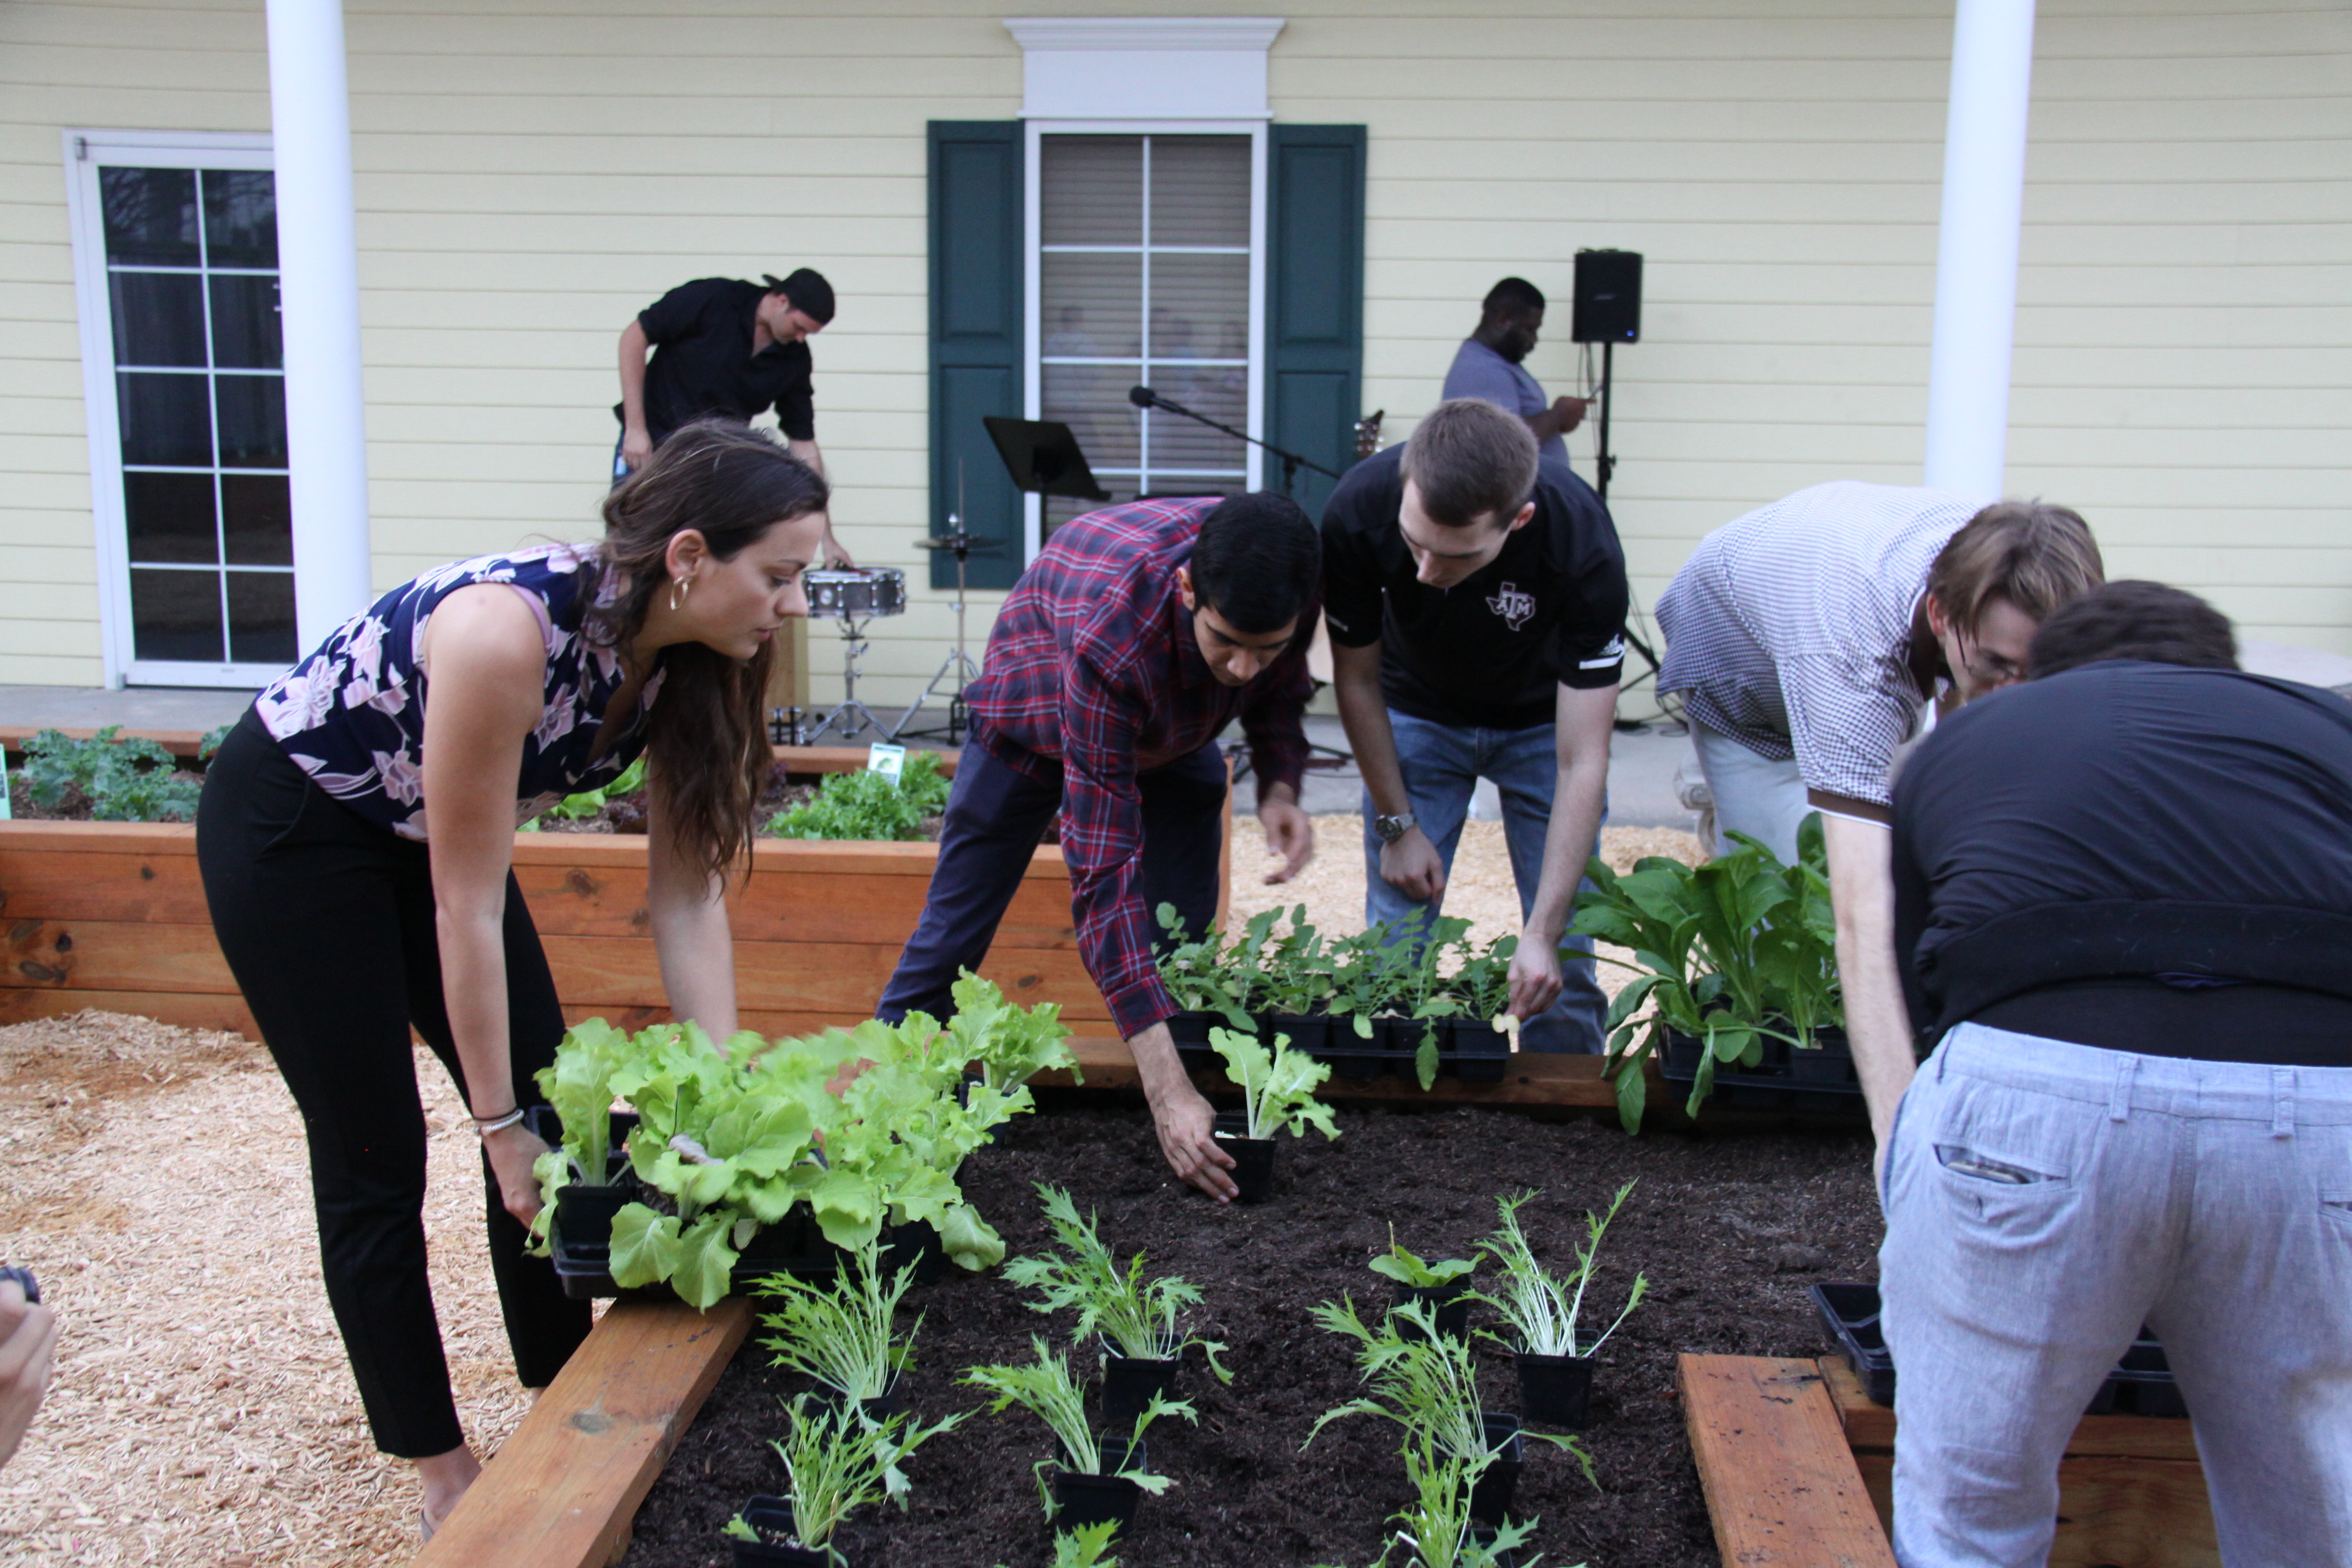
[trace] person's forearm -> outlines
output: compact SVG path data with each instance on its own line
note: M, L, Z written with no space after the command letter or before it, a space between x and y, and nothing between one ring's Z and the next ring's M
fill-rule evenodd
M1576 895L1597 839L1606 794L1607 758L1581 757L1559 772L1550 819L1548 826L1541 875L1521 941L1557 945L1565 934Z
M465 1083L471 1115L485 1120L505 1114L516 1102L509 1026L509 1004L501 913L491 910L465 910L444 906L436 910L437 943L442 970L445 1008Z
M618 365L625 428L635 431L645 430L644 384L646 376L647 343L641 324L634 320L621 335Z
M1538 444L1564 434L1563 422L1556 412L1549 408L1540 414L1522 416Z
M1181 1089L1190 1090L1192 1087L1174 1044L1172 1035L1165 1021L1150 1026L1126 1041L1137 1068L1140 1083L1149 1100L1157 1105L1168 1094Z
M1335 681L1335 693L1341 721L1363 783L1379 815L1396 816L1410 812L1410 803L1395 746L1393 731L1376 673L1370 679L1352 679L1343 676Z
M723 1042L739 1027L730 925L723 897L702 902L682 900L667 903L650 902L649 914L662 979L674 1018L696 1021L715 1041Z
M827 477L823 456L816 441L813 438L805 440L793 439L787 441L788 449L793 456L811 467L821 478ZM830 532L830 521L826 527Z
M1890 831L1874 823L1828 814L1823 817L1836 925L1836 947L1849 1040L1875 1132L1882 1148L1893 1127L1895 1109L1916 1072L1911 1029L1895 958Z

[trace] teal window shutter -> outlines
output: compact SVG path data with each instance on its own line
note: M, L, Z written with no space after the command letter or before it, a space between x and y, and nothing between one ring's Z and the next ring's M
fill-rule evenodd
M968 582L974 588L1010 588L1023 570L1024 506L982 421L986 416L1021 416L1024 411L1023 129L1020 121L933 121L929 124L929 481L931 532L943 534L960 504L967 531L993 546L970 557ZM930 579L933 589L955 585L955 561L946 552L932 553Z
M1361 396L1366 128L1360 125L1276 125L1270 126L1268 216L1267 439L1340 472L1351 465ZM1293 493L1311 517L1318 519L1334 481L1302 469ZM1265 480L1268 489L1279 488L1280 461L1268 458Z

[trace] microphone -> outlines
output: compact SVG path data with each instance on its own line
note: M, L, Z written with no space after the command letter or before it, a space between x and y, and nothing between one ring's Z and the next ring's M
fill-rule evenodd
M1148 409L1155 405L1159 400L1153 390L1147 385L1139 385L1132 386L1128 395L1130 403L1137 407Z

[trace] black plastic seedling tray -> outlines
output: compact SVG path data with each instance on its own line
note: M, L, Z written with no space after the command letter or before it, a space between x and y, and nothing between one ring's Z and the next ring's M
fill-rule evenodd
M1794 1051L1782 1041L1767 1039L1765 1058L1754 1069L1717 1063L1709 1100L1734 1109L1866 1115L1862 1091L1841 1034L1832 1045ZM1695 1081L1705 1043L1697 1037L1670 1031L1658 1065L1665 1081L1686 1087Z
M1810 1293L1832 1351L1847 1359L1873 1402L1890 1408L1895 1402L1895 1369L1880 1325L1881 1298L1875 1284L1827 1283L1810 1286ZM2145 1328L2086 1406L2085 1415L2126 1414L2183 1419L2189 1414L2169 1371L2162 1345Z
M1258 1038L1270 1047L1277 1037L1288 1037L1293 1047L1333 1066L1335 1079L1362 1082L1387 1075L1414 1078L1418 1047L1427 1022L1385 1018L1376 1022L1371 1038L1359 1036L1349 1017L1268 1016L1256 1019ZM1511 1047L1508 1037L1495 1031L1486 1019L1437 1019L1440 1076L1454 1076L1465 1082L1500 1083L1507 1075ZM1211 1029L1232 1026L1222 1012L1179 1012L1168 1023L1185 1069L1193 1072L1221 1068L1223 1063L1208 1041Z

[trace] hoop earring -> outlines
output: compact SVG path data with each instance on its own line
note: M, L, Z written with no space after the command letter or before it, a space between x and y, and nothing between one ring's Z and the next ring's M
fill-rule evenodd
M669 596L669 608L675 614L682 609L685 599L690 591L691 578L675 578L672 583Z

